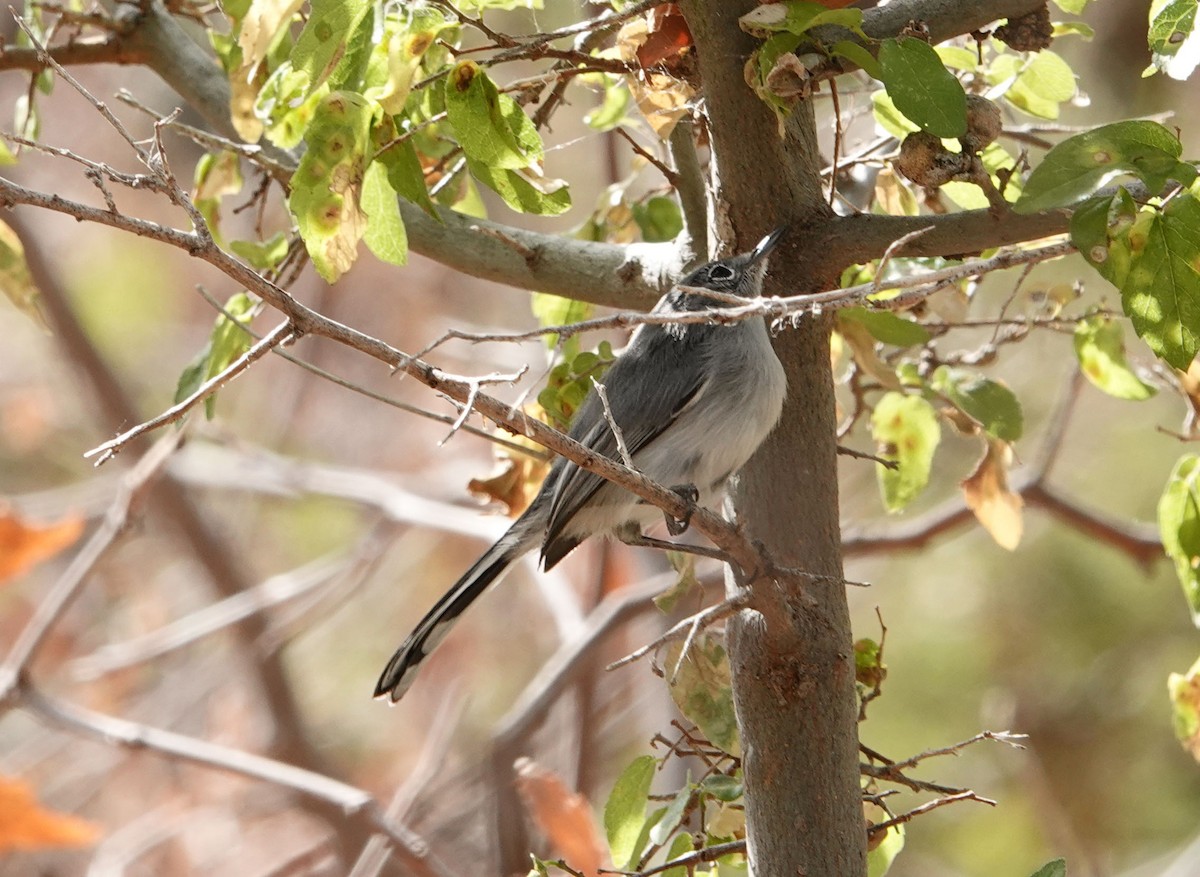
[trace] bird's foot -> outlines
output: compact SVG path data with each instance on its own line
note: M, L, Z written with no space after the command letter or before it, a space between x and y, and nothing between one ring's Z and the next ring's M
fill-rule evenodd
M687 530L699 499L699 491L694 484L674 485L670 489L681 497L689 507L683 518L676 518L668 513L664 513L667 530L671 536L679 536Z

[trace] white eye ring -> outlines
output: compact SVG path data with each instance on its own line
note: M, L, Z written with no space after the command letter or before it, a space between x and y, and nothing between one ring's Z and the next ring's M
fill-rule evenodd
M718 280L725 280L733 277L734 273L731 269L723 265L718 264L713 266L710 270L709 274L711 279Z

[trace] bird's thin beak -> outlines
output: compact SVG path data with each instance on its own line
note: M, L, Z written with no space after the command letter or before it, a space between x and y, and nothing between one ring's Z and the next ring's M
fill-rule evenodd
M756 263L765 258L777 245L787 232L787 226L781 226L768 234L759 242L751 253L750 258L751 264Z

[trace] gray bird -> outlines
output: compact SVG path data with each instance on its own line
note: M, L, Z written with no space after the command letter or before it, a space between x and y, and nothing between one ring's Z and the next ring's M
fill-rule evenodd
M618 425L635 467L650 479L708 505L734 473L744 465L780 419L787 383L762 319L756 317L727 325L688 323L640 326L602 379L613 421ZM551 569L585 539L594 536L631 537L660 518L662 512L626 490L559 457L530 506L429 611L389 661L376 686L375 696L399 700L412 684L422 662L442 640L464 611L523 555L539 546L543 569ZM752 251L705 264L682 279L653 309L658 314L694 312L725 304L704 291L749 298L760 296L768 255L786 231L781 227L764 238ZM599 395L593 387L578 410L568 434L578 442L614 460L621 460L616 439ZM667 520L673 535L686 528L686 523Z

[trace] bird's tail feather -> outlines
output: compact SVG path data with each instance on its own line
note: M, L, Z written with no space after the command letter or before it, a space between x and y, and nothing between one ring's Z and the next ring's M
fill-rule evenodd
M506 534L480 557L476 562L422 619L387 664L375 688L375 698L388 697L392 703L397 702L406 692L414 680L420 665L437 646L465 611L487 588L501 577L531 546L522 538L516 524Z

